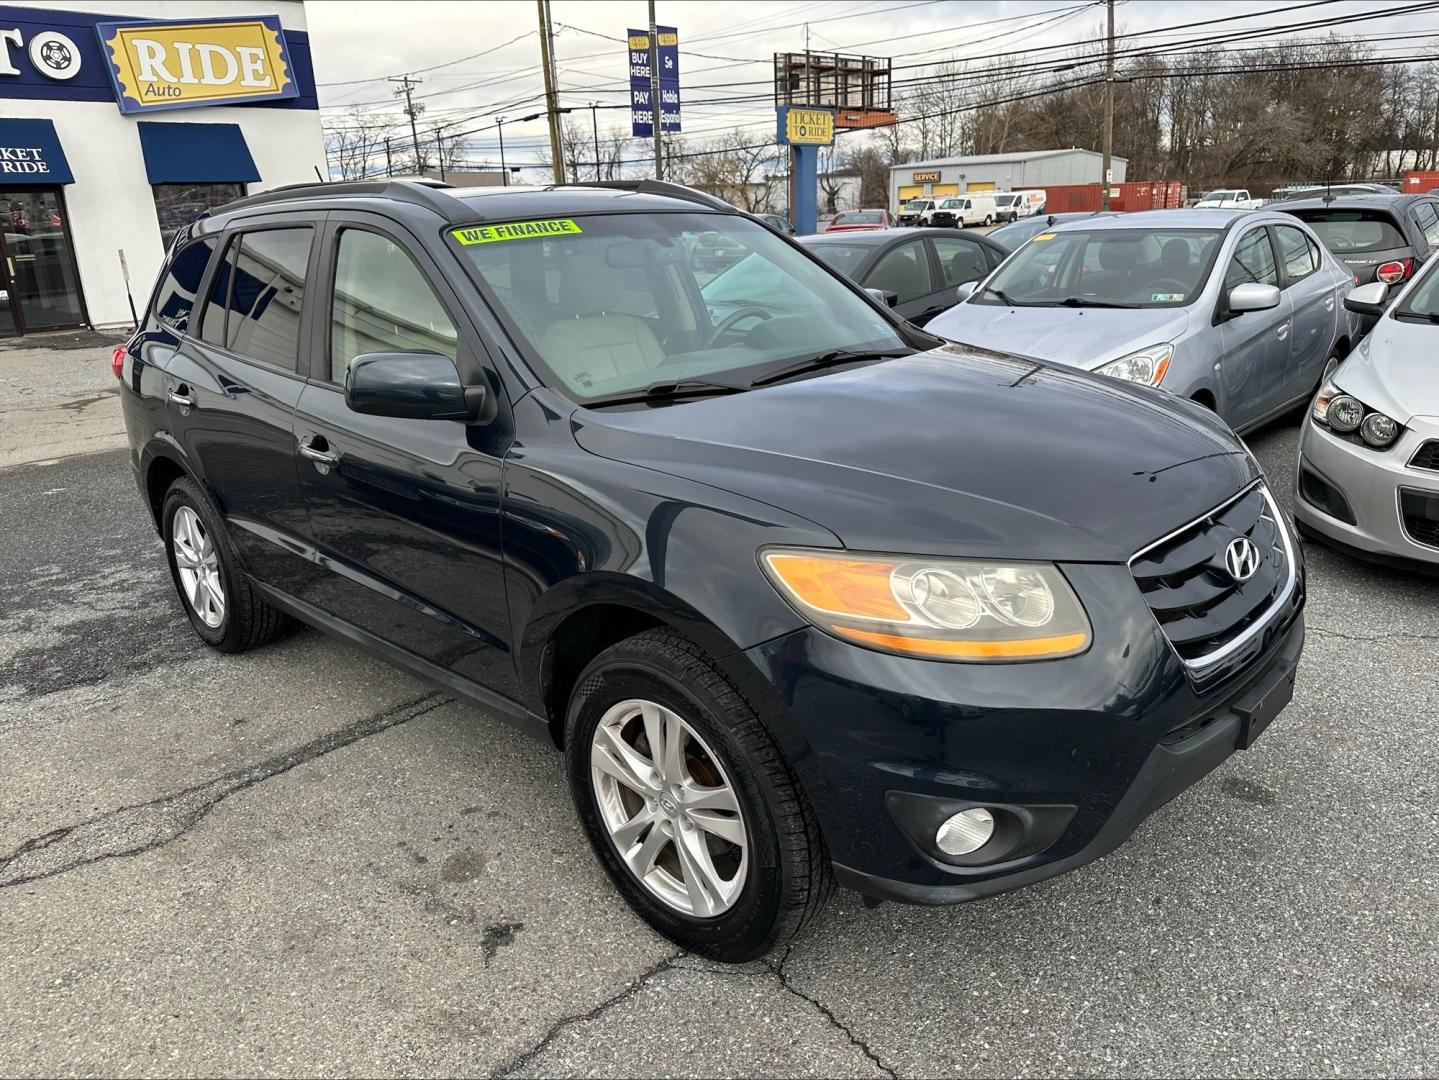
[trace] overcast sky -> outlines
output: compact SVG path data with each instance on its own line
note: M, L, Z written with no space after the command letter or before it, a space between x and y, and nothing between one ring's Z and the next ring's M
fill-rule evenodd
M657 0L658 21L679 29L684 132L695 140L739 124L756 133L773 129L773 106L762 96L770 92L773 51L804 50L807 33L811 49L894 57L897 64L987 55L1090 39L1103 31L1104 7L1073 0L742 0ZM490 128L465 137L471 161L497 160L493 115L524 116L543 106L536 4L531 0L413 0L404 4L307 0L306 9L322 106L329 121L341 122L354 107L368 114L366 123L382 127L403 120L396 112L387 76L410 72L424 83L415 91L426 107L421 130L448 123L452 132ZM553 0L561 105L575 108L588 129L590 104L627 105L626 51L621 39L628 27L648 24L644 0ZM1399 7L1405 0L1123 0L1118 9L1119 32L1152 30L1232 15L1269 13L1225 27L1247 29ZM1372 37L1399 33L1439 35L1439 10L1356 23L1336 32ZM531 161L546 132L542 120L504 125L507 155L512 165ZM1438 36L1373 42L1379 52L1434 50ZM600 128L629 124L624 108L599 111ZM705 105L705 100L755 94L754 102ZM1143 40L1162 43L1165 34Z

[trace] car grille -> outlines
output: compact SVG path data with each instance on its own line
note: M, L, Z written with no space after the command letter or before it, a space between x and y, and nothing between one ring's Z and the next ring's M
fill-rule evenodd
M1420 446L1409 462L1409 466L1413 468L1439 471L1439 440L1429 440Z
M1129 566L1143 596L1177 654L1192 669L1206 673L1237 652L1263 627L1291 594L1297 574L1292 545L1273 500L1262 485L1257 485L1199 520L1151 545L1132 558ZM1247 580L1237 581L1226 566L1226 551L1239 537L1248 537L1259 551L1259 566Z
M1410 538L1419 544L1439 548L1439 495L1405 489L1400 489L1400 507L1405 531Z

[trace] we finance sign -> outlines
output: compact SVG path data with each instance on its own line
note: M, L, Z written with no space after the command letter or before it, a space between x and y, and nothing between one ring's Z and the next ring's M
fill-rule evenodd
M193 20L181 22L134 21L96 23L96 29L107 57L121 112L136 113L231 103L254 102L297 97L299 93L279 19L271 15L246 18Z

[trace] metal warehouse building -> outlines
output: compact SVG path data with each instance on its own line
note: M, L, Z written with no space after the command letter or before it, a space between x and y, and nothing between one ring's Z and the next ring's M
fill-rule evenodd
M1100 183L1102 170L1102 155L1096 151L1075 148L959 157L903 164L891 168L889 205L893 209L913 198L929 195L937 197L972 192L1006 191L1063 185ZM1112 183L1122 183L1126 178L1127 159L1112 157Z

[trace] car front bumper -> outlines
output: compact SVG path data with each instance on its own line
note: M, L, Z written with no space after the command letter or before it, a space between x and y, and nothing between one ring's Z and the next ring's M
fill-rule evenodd
M1439 570L1439 543L1424 543L1431 535L1420 522L1411 530L1403 510L1422 511L1426 500L1431 513L1439 515L1439 471L1411 466L1415 453L1429 440L1439 440L1439 417L1414 417L1394 446L1382 452L1341 439L1308 419L1303 423L1297 456L1295 518L1306 531L1362 557Z
M1196 689L1123 566L1063 566L1089 612L1095 641L1083 655L1060 660L1011 664L955 664L892 656L847 644L817 630L801 630L756 647L747 654L782 699L787 729L779 733L820 822L839 883L873 897L933 905L971 901L1058 875L1112 851L1151 813L1251 741L1289 698L1304 637L1302 583L1266 629L1259 657L1211 689ZM946 856L934 845L935 827L949 815L979 805L1014 826L1003 844L958 859Z

